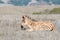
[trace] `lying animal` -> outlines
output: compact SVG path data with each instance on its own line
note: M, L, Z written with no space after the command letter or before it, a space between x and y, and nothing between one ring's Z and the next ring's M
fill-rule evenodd
M22 26L26 25L31 29L27 29L26 31L30 31L37 30L51 30L51 32L54 28L54 25L50 22L37 21L33 21L30 17L29 19L29 16L24 15L23 17L22 15L22 20L21 24Z

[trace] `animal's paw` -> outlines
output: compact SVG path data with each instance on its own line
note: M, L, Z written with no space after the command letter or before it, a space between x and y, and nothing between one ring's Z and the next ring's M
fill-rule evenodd
M33 29L28 29L25 31L29 32L33 31Z

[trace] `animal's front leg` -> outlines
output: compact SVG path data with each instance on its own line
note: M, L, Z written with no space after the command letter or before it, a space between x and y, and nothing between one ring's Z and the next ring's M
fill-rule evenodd
M34 30L33 29L28 29L25 31L29 32Z

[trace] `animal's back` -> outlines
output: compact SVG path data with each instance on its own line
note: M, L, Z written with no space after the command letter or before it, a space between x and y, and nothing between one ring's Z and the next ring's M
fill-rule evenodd
M51 30L51 32L54 28L54 25L52 23L48 22L34 22L34 26L32 26L36 29L34 30Z

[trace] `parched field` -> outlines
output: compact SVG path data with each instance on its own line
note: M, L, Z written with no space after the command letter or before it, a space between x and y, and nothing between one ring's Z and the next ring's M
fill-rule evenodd
M36 6L32 7L34 6L28 7L23 7L9 6L0 6L0 40L60 40L60 14L40 14L36 15L38 14L35 15L31 13L36 12L43 11L46 9L50 9L50 10L56 7L56 8L59 7L60 7L60 6ZM50 21L54 24L55 28L53 31L40 31L26 32L25 30L21 30L21 16L25 14L27 14L33 19L35 19L41 21L41 20L44 21ZM55 12L55 11L54 10L54 12ZM45 13L46 12L44 12L44 13ZM25 25L25 27L26 27L26 26Z
M21 20L21 16L24 14L19 14L21 15L0 15L0 40L60 40L60 14L47 14L35 15L29 14L30 17L37 20L48 21L50 21L54 24L55 28L53 31L40 31L26 32L25 30L21 30L20 26Z

